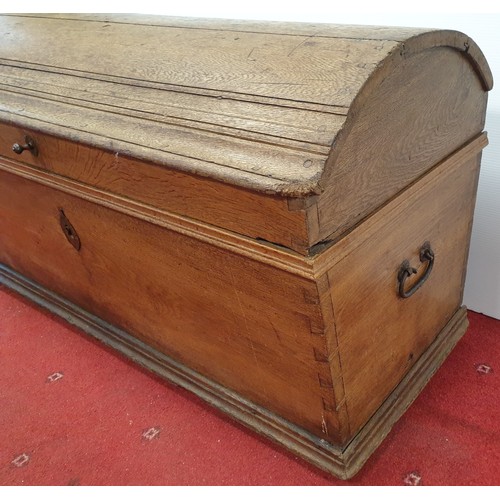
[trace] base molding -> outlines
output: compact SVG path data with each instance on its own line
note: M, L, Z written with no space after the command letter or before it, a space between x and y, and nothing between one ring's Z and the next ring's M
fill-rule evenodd
M124 355L128 358L170 382L186 389L242 424L275 442L323 470L341 479L348 479L354 476L387 435L393 426L416 398L459 340L467 330L468 324L465 307L460 307L443 329L373 416L352 440L343 449L319 438L203 376L151 347L122 330L100 319L0 263L0 283L40 306L50 311Z

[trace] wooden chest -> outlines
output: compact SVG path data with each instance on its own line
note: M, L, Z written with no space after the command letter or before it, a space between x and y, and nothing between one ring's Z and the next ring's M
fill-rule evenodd
M355 474L431 377L468 326L462 295L481 152L487 141L483 129L491 72L478 46L463 33L439 30L201 20L136 16L14 15L0 17L0 281L176 384L187 388L214 406L341 479Z

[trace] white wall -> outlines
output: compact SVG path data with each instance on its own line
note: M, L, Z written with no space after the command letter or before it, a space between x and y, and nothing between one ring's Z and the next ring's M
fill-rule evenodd
M489 103L486 123L490 144L483 153L483 157L467 275L464 303L471 309L500 319L500 90L500 11L479 14L471 13L471 2L456 0L452 3L426 0L412 2L411 11L403 12L402 2L346 0L341 2L313 0L296 1L292 0L275 1L271 0L183 0L172 2L162 2L158 0L113 3L103 0L99 2L70 3L75 12L117 12L117 7L123 12L130 12L199 17L213 17L239 19L270 20L427 27L454 29L466 33L480 46L490 64L497 87L489 95ZM46 2L42 3L47 12L68 12L68 2ZM484 0L476 8L495 9ZM28 10L37 11L37 4L33 3ZM20 9L20 3L16 2L14 9Z

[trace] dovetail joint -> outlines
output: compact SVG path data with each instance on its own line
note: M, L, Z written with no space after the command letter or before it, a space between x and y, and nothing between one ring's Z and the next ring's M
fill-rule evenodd
M332 389L333 387L333 382L331 378L332 377L326 377L320 374L318 374L318 378L320 387Z
M303 294L304 300L306 304L311 304L318 305L320 302L319 296L316 292L312 293L307 289L303 289Z
M322 352L315 348L313 348L314 353L314 357L316 361L323 363L328 363L329 361L328 356L323 352Z
M334 412L335 410L334 406L327 400L324 398L322 398L322 405L324 410L328 412Z
M318 324L314 324L311 318L308 318L309 322L309 330L312 335L324 336L325 334L325 328L323 324L321 323L318 327Z

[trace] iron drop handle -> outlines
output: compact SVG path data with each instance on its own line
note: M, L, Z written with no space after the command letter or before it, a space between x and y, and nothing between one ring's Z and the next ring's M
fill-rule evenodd
M405 283L408 277L417 273L417 269L413 268L410 264L408 260L404 260L399 269L398 276L398 288L399 296L403 298L407 298L413 295L425 282L429 277L434 265L435 257L433 250L432 250L429 242L425 242L423 246L420 249L420 260L422 263L426 263L426 268L420 279L409 289L405 292Z
M16 154L21 154L25 151L27 150L31 152L33 156L37 157L38 153L38 149L35 142L31 137L27 136L25 138L25 143L26 144L22 145L18 143L13 144L12 149Z

